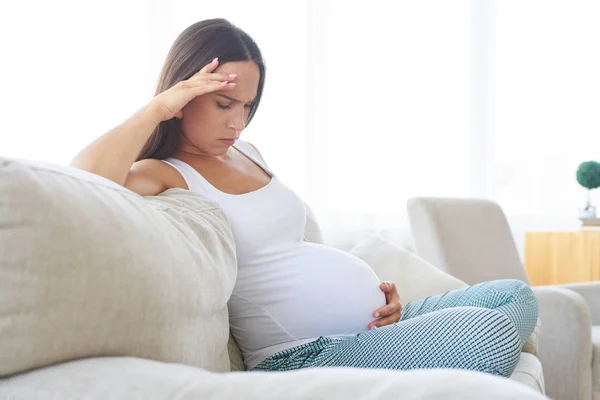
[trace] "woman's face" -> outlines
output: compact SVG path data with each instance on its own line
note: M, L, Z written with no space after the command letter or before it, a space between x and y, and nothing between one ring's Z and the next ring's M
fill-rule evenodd
M260 74L258 66L253 61L241 61L239 62L229 62L218 66L214 72L225 74L238 74L235 79L236 87L231 90L221 90L205 94L195 98L183 108L182 127L184 137L180 150L208 156L216 156L226 154L231 144L220 139L238 139L245 125L250 109L250 104L256 99Z

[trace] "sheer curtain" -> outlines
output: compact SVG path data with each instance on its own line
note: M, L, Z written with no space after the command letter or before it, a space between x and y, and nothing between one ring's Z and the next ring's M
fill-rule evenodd
M410 245L405 208L407 198L426 195L488 197L499 201L508 214L520 247L524 230L577 228L576 208L583 204L585 192L575 183L574 174L578 162L595 158L599 127L600 51L598 45L600 8L594 0L527 0L515 2L468 0L380 1L348 0L247 1L235 0L226 2L141 0L96 2L23 0L0 5L0 73L4 83L0 106L3 128L0 134L0 155L36 159L65 164L86 144L122 121L151 99L158 74L172 41L189 25L205 18L224 17L248 32L259 43L267 64L267 78L261 108L242 137L256 145L283 181L299 193L314 210L329 244L346 249L367 231L376 231L400 245Z
M310 4L309 49L307 158L308 176L307 197L320 218L326 237L341 247L347 247L367 231L376 231L392 240L407 244L406 199L416 195L468 196L470 192L470 3L466 1L441 1L418 2L315 1Z
M494 154L493 196L506 210L514 233L521 248L525 230L579 230L578 209L585 204L585 190L578 185L575 178L576 167L583 161L600 159L600 51L598 43L600 36L600 3L592 0L528 0L520 2L496 2L494 11L496 29L495 52L495 108L495 133L493 141ZM594 203L600 205L600 198L595 190Z
M574 215L575 209L585 203L584 189L580 188L575 179L575 170L580 162L600 158L600 27L600 2L587 0L567 1L530 1L520 4L509 2L498 2L496 9L498 34L496 64L496 136L494 145L496 170L495 183L495 196L511 214L532 215Z
M149 12L145 1L137 0L119 2L114 0L99 2L22 0L1 3L0 8L0 46L2 57L0 72L3 84L0 105L2 128L0 135L0 154L6 156L37 159L65 164L85 145L129 116L151 96L156 66L149 63Z

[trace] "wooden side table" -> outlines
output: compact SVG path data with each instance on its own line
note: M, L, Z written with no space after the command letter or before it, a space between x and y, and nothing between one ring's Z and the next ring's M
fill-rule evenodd
M600 280L600 231L576 231L572 232L527 232L525 240L525 267L532 285L562 284L564 283L585 282Z

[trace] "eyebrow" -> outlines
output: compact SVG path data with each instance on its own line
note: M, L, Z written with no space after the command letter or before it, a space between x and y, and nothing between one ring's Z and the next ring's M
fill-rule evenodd
M241 101L232 97L222 94L218 93L217 95L221 97L225 98L235 103L241 103ZM247 103L248 104L252 104L256 100L256 96L254 99Z

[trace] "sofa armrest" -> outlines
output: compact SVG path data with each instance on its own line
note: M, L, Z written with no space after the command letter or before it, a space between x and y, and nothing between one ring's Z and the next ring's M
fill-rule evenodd
M567 289L555 287L533 287L539 306L539 314L541 322L541 330L539 340L539 357L543 367L546 386L546 394L553 399L570 399L587 400L591 399L591 365L592 359L591 326L589 310L585 301L579 294Z
M600 282L593 282L589 283L578 283L547 286L545 287L557 287L571 290L579 294L587 303L590 313L592 325L600 325Z

